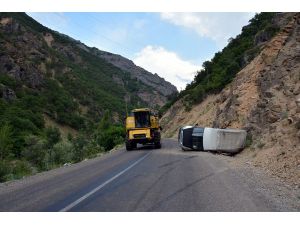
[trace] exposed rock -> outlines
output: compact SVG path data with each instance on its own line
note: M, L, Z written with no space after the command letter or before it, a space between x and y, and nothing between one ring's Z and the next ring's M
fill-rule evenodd
M297 172L296 165L300 165L300 153L299 149L300 143L300 98L299 94L300 84L299 80L300 68L300 13L285 13L276 15L274 23L280 26L281 30L277 35L270 40L265 42L263 47L261 53L257 56L237 74L234 80L216 96L209 96L201 103L193 107L188 113L180 109L171 107L170 110L177 110L171 119L167 120L168 112L162 117L168 122L165 126L169 129L165 132L173 131L173 137L176 137L175 126L179 127L183 125L194 124L196 120L202 126L211 126L223 128L241 128L245 129L252 134L253 142L252 148L260 147L254 160L254 164L262 167L279 177L283 177L288 182L299 184L300 180L299 167ZM248 158L246 151L241 153L241 157ZM261 42L267 37L262 36L256 41ZM204 111L201 111L209 105L215 106ZM187 119L181 121L177 119L183 116ZM180 104L175 102L174 106ZM285 154L281 154L284 150Z
M300 120L296 122L295 127L299 130L300 130Z
M276 113L272 112L268 112L270 113L267 113L267 120L269 123L273 123L279 120L280 118L280 116Z
M11 101L15 99L16 97L16 96L15 92L11 89L7 87L0 87L0 90L2 90L2 98L7 101Z
M137 79L153 88L164 96L166 97L175 93L177 93L177 91L176 87L169 82L160 77L156 74L153 74L138 66L137 66L130 60L118 55L103 51L93 48L93 54L94 54L102 58L116 66L130 73L132 77L133 78L137 78Z
M266 42L267 41L269 41L271 37L271 34L269 32L263 31L259 33L255 36L255 45L259 45Z
M270 91L267 91L264 93L267 98L271 98L275 95Z

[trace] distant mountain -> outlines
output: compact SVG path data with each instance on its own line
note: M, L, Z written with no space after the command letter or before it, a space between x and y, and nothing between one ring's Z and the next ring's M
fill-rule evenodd
M43 26L24 13L0 13L0 181L29 174L35 171L49 169L67 162L79 161L87 157L94 156L100 152L108 150L122 142L125 135L123 123L127 110L138 107L150 107L157 110L166 103L169 97L177 93L175 86L156 75L136 66L129 60L121 56L91 48L72 38Z
M0 73L1 79L10 79L16 83L16 88L2 82L2 99L22 99L18 94L20 91L42 95L44 99L41 109L41 113L45 114L58 122L77 128L73 120L83 120L87 119L97 121L106 109L114 113L116 121L125 113L125 99L129 108L145 106L149 106L157 109L167 102L167 97L177 93L177 89L171 84L158 76L147 71L133 64L133 62L121 56L91 48L72 38L46 28L28 16L24 13L0 13L0 46L1 50L0 61ZM73 117L71 120L65 117Z

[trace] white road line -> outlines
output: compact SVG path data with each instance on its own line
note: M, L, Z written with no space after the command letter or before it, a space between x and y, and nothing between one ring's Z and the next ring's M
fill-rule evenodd
M77 205L81 202L83 201L93 194L101 189L114 180L132 168L143 160L147 157L148 157L151 152L147 153L147 154L136 161L128 167L108 180L103 183L97 187L80 198L70 204L64 208L59 211L60 212L64 212L68 211Z

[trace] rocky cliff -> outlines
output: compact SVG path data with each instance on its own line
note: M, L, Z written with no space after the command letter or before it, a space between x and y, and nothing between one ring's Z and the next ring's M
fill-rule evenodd
M37 23L25 14L19 13L2 13L0 16L0 44L1 49L0 62L0 71L1 75L8 75L18 81L22 82L28 87L36 89L43 87L44 77L51 77L55 80L59 80L63 76L78 79L77 73L82 73L75 69L76 66L85 71L89 75L82 78L91 81L99 80L101 84L98 88L103 90L103 92L111 92L109 87L114 86L119 89L122 94L120 101L128 101L128 104L143 105L157 108L166 103L168 96L177 93L176 87L158 76L136 66L129 60L121 56L91 48L86 46L82 43L67 36L51 30ZM110 82L110 85L103 85ZM119 94L115 93L112 97ZM60 81L63 87L65 85ZM5 92L2 96L5 96Z
M276 175L294 185L300 185L300 175L299 171L300 163L300 62L300 13L285 13L276 15L275 19L281 30L271 39L260 44L261 52L241 70L236 75L232 82L228 85L218 94L210 94L199 104L194 105L190 111L186 111L184 106L185 102L184 98L179 99L164 115L161 121L165 131L163 135L171 137L176 137L178 128L184 125L197 123L201 126L205 126L223 128L242 128L248 131L247 147L241 154L236 157L244 162L251 163L256 166L260 166L264 168L272 174ZM264 37L259 40L263 41Z
M168 96L172 95L177 92L177 91L176 87L169 82L165 81L164 79L160 77L156 74L153 74L140 67L135 65L132 61L122 56L99 50L94 48L92 53L104 59L112 64L117 67L131 74L132 78L135 78L146 84L151 87L157 92L163 95L164 96Z

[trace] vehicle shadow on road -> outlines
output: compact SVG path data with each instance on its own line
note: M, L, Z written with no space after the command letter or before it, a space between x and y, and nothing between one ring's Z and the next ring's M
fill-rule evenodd
M155 148L154 145L152 145L148 144L150 145L138 145L137 148L132 149L131 151L147 150L151 150L149 151L154 150L158 150L158 148Z

